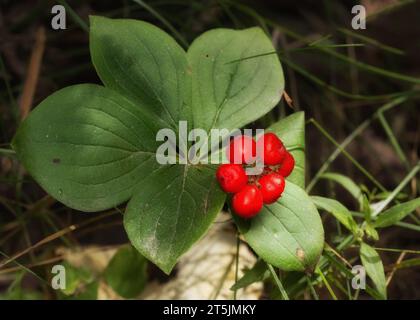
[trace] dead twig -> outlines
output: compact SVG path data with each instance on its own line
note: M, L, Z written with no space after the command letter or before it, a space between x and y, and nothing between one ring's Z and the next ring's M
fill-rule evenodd
M28 114L31 108L33 101L33 99L37 85L44 51L46 38L45 31L44 27L38 27L35 37L35 44L32 51L30 58L25 81L19 105L21 118L23 120Z

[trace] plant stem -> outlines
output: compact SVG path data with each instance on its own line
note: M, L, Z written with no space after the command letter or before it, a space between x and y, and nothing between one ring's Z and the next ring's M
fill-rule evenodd
M239 258L240 240L238 232L237 234L236 252L235 273L235 284L236 284L238 280L239 264ZM237 300L237 290L235 287L233 298L235 300Z
M309 277L309 276L306 275L307 282L309 286L311 292L315 300L319 300L319 297L315 290L311 281Z

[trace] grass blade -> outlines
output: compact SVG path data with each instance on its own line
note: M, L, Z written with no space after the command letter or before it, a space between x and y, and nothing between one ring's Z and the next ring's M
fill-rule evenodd
M418 163L401 182L391 193L384 201L380 203L380 204L373 213L371 217L374 217L381 213L386 206L395 198L398 194L410 181L417 173L420 169L420 163Z
M139 0L131 0L141 6L148 11L159 20L162 24L166 26L171 33L178 39L185 49L186 48L188 47L188 43L182 35L174 28L170 22L166 19L158 12L149 5L144 2L145 1Z
M370 44L379 48L385 51L398 55L405 55L405 52L401 50L384 44L375 39L368 37L344 28L338 28L338 31L346 35L365 42L365 43Z
M89 27L87 23L68 5L67 1L63 0L58 0L57 2L64 6L66 10L67 11L68 11L70 16L74 21L77 25L78 24L84 31L89 32Z
M316 270L316 271L320 276L326 287L333 299L334 300L338 300L338 299L331 287L329 283L322 272L319 268L318 266Z
M409 168L409 163L398 142L392 130L385 117L384 116L383 112L379 112L378 114L378 118L389 139L391 144L394 148L398 156L403 163L406 167L407 168Z
M267 264L269 270L280 292L284 300L289 300L289 299L288 295L283 286L279 278L272 265L271 264Z

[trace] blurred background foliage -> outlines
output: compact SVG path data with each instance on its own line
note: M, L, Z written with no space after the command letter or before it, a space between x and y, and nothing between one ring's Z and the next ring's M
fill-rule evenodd
M31 108L53 92L71 84L93 82L100 83L91 63L89 53L88 16L93 14L111 17L142 19L158 25L175 37L184 48L195 38L206 30L219 27L236 28L259 26L272 38L284 69L288 99L283 99L277 107L253 125L265 127L282 117L298 110L306 111L306 135L307 190L312 195L321 195L336 199L349 208L359 223L367 219L364 213L384 199L394 204L418 197L419 188L417 180L420 132L419 120L420 66L420 1L371 0L349 1L231 0L210 0L198 1L176 0L65 1L29 0L16 1L0 0L0 256L0 297L10 299L39 298L97 298L98 279L105 279L111 287L125 297L132 297L142 291L147 279L165 283L169 278L124 247L101 272L71 267L68 282L72 284L71 291L57 293L49 287L52 265L68 258L59 249L84 247L93 244L101 248L116 248L128 241L122 227L122 208L94 215L79 213L55 202L26 174L11 151L9 144L18 125ZM419 249L420 213L416 207L404 221L395 221L386 228L370 231L371 238L379 237L375 244L385 267L389 299L420 299ZM280 275L291 298L368 298L369 294L363 291L355 293L349 289L348 265L360 264L356 248L350 245L341 250L345 235L339 223L331 215L322 214L327 242L325 278L292 273ZM275 283L267 277L266 269L257 264L253 280L266 281L259 298L279 298ZM51 9L54 4L63 4L67 9L67 30L51 30ZM365 5L367 15L366 30L352 30L351 25L351 7L356 4ZM129 288L123 287L124 280L114 276L132 277L133 270L126 266L126 260L138 264L142 278ZM228 219L225 223L235 232Z

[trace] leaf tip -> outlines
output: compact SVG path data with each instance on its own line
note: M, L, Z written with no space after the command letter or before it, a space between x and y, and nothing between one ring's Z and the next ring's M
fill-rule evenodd
M172 271L176 264L176 261L160 261L152 260L153 263L168 276L170 275Z

